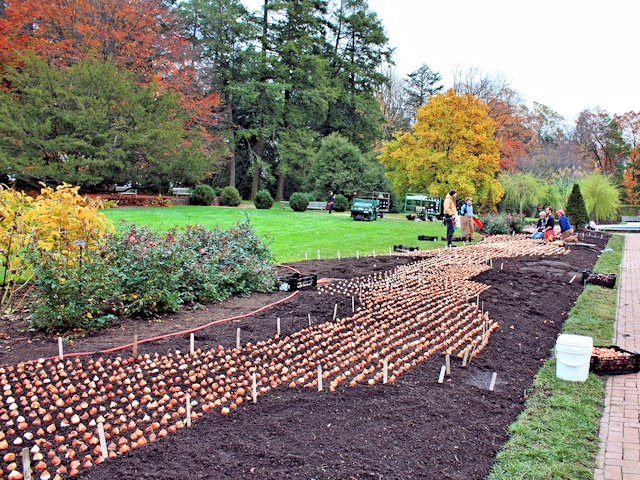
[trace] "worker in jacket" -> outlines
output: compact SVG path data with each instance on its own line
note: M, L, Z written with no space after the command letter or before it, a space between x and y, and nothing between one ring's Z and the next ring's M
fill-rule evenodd
M444 223L447 228L447 232L446 236L447 240L447 246L452 248L452 240L454 232L455 226L455 220L457 212L456 203L456 190L450 190L445 199L444 206Z

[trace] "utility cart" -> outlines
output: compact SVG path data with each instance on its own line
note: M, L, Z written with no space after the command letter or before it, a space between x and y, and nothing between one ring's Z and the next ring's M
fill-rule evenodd
M370 220L374 222L378 218L384 218L385 214L389 212L390 202L390 194L387 192L377 192L356 192L356 198L354 198L352 207L351 208L351 217L356 221Z

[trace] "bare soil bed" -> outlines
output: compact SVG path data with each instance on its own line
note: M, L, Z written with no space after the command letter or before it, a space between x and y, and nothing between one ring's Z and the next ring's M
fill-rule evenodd
M582 270L591 269L609 237L584 239L598 248L575 247L566 255L540 257L492 258L493 267L472 280L491 286L480 297L486 311L501 325L492 335L486 348L463 369L458 358L453 359L451 378L441 384L437 382L444 356L436 354L400 375L392 384L341 386L334 391L281 386L259 397L257 404L246 403L224 416L214 409L193 421L193 425L86 470L81 469L76 479L275 479L294 478L317 479L485 479L502 444L507 440L506 429L520 413L537 369L548 357L567 314L582 291ZM351 296L319 294L316 290L303 290L292 298L245 318L213 325L195 333L196 348L204 350L235 345L237 328L241 328L242 341L256 343L275 334L277 316L281 319L282 337L307 327L309 315L314 323L330 321L336 304L338 317L351 313ZM290 296L286 291L232 299L148 321L125 319L105 331L76 337L65 343L65 352L94 352L130 343L135 333L142 339L188 330L218 320L244 315ZM57 339L26 332L24 319L18 316L0 321L2 364L7 365L57 355ZM304 274L315 274L329 282L386 271L415 260L401 255L303 262L292 265ZM139 353L189 352L189 334L181 334L139 345ZM104 358L131 355L130 347L116 353L99 355ZM498 375L494 391L488 391L493 371Z

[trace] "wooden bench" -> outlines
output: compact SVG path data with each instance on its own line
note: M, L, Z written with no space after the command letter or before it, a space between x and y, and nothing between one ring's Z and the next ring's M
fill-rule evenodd
M127 186L120 186L116 185L115 187L115 191L117 194L124 195L137 195L137 190Z
M640 216L622 216L621 218L622 222L640 222Z
M280 201L279 204L280 204L280 208L283 209L290 208L290 205L288 201Z
M314 201L309 203L308 207L307 205L307 210L326 210L327 204L327 202L324 202Z
M190 196L191 192L189 188L178 187L174 187L172 190L172 194L175 196Z

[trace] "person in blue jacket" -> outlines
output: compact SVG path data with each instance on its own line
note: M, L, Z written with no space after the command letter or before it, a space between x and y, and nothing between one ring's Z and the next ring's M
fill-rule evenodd
M558 210L559 221L560 231L561 229L560 238L562 240L572 240L574 235L574 230L563 210Z

